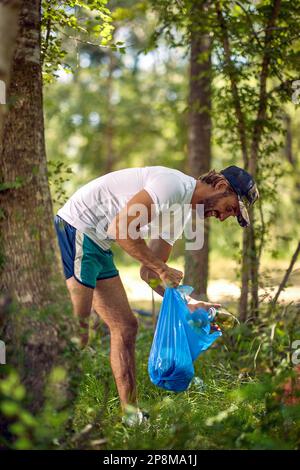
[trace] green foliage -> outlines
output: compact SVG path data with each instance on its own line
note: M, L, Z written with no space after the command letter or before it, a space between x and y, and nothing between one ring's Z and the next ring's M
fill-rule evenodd
M188 53L193 2L178 2L154 1L152 11L145 1L110 2L114 39L117 48L101 48L88 43L84 32L79 32L76 49L63 34L63 46L68 53L64 60L71 66L70 74L62 73L58 80L45 88L45 100L47 151L51 162L63 161L74 170L71 181L58 183L58 192L67 191L55 205L55 209L80 185L108 171L129 166L161 164L186 171L186 158L188 74ZM282 86L273 72L268 84L270 108L265 129L267 137L263 139L258 179L261 198L256 211L256 230L258 250L265 254L268 249L273 256L287 257L293 248L293 238L299 231L298 203L297 160L299 148L297 107L291 102L291 81ZM229 164L242 164L236 121L215 10L212 6L200 17L196 15L199 31L210 33L213 39L213 167L219 169ZM249 136L254 124L253 118L258 97L258 75L261 51L256 41L245 40L253 35L251 23L259 33L261 42L264 34L262 23L267 19L268 9L256 11L259 6L244 2L245 11L235 2L225 2L224 6L234 53L233 58ZM211 220L211 249L225 256L234 257L240 262L241 231L237 229L236 222L230 220L223 224ZM280 146L285 128L283 117L286 113L292 116L292 137L295 166L291 166ZM287 53L284 60L289 60L288 71L283 63L274 66L282 69L282 74L297 74L297 39L290 46L286 43L282 46ZM295 28L298 12L294 2L296 16L284 6L282 20L286 25L292 22L291 34L297 35ZM175 246L176 253L182 254L183 245L179 241ZM121 55L118 48L126 44L126 55ZM229 3L237 5L230 11ZM56 191L53 184L52 192L54 199ZM292 35L285 38L292 41Z
M7 448L19 450L52 448L58 445L58 440L65 430L65 425L69 415L69 410L62 408L62 404L65 404L65 398L63 392L62 385L65 381L65 376L66 372L61 368L55 368L50 375L46 395L45 403L42 410L36 416L27 410L26 397L26 391L20 380L18 373L11 368L5 367L6 371L1 373L0 384L0 421L1 425L0 448Z
M48 161L48 178L51 189L53 195L52 197L53 203L58 205L62 205L66 202L67 198L66 193L65 186L64 186L66 182L70 181L69 175L73 173L71 168L66 164L62 161Z
M63 438L70 413L70 407L66 407L67 399L67 384L68 382L66 370L61 366L57 366L51 371L45 393L45 402L42 409L36 417L36 427L33 439L33 446L39 448L54 448L60 446L60 439Z
M1 426L0 448L9 447L15 449L28 449L32 448L32 444L31 440L33 431L36 426L36 420L25 408L23 404L25 396L25 388L21 383L18 374L12 370L8 370L6 375L2 378L3 374L1 372L0 387L0 423L6 423Z
M122 55L119 50L111 48L102 49L80 41L77 50L70 51L67 58L69 63L74 64L73 73L61 76L56 82L45 88L45 99L47 147L50 162L65 161L73 169L72 184L63 185L69 195L79 185L104 172L128 166L133 166L162 164L182 169L185 155L186 63L183 58L179 62L176 56L164 57L166 47L161 57L151 52L147 57L141 52L145 49L155 21L152 14L144 11L146 5L132 1L120 7L120 2L116 2L112 11L115 40L116 44L125 38L126 54Z
M249 288L254 298L256 290L256 274L262 253L269 249L274 252L274 240L268 235L275 225L280 232L278 221L278 206L285 210L286 206L282 204L284 183L281 176L294 169L286 159L283 151L286 127L285 122L287 109L291 108L294 85L299 75L300 69L299 31L300 7L299 1L268 1L260 2L196 1L192 0L176 1L156 0L151 2L153 9L159 13L160 20L153 36L153 47L157 47L162 36L166 37L170 47L189 47L192 35L208 35L211 40L212 69L211 73L213 94L212 104L213 112L213 140L216 146L215 151L222 153L222 157L217 158L221 165L238 164L245 167L255 176L260 192L260 200L255 206L251 216L253 229L252 246L243 251L244 262L248 269L252 284ZM295 230L299 230L297 221ZM238 243L236 238L232 244ZM262 276L259 283L263 284ZM200 62L204 57L199 56Z
M299 36L296 25L299 20L299 2L295 2L292 8L290 2L282 2L277 22L272 32L268 43L266 45L267 26L272 14L273 2L260 3L244 2L237 2L234 8L223 2L222 11L229 38L231 59L231 70L228 65L225 57L223 32L220 27L214 30L217 58L215 65L215 72L217 77L214 101L214 111L217 117L216 123L218 128L218 143L225 145L232 157L228 163L239 161L255 171L261 198L255 209L254 220L255 247L257 259L268 249L274 250L274 240L267 235L278 223L278 212L282 206L285 183L281 177L287 173L289 166L282 151L285 129L284 123L285 103L291 102L292 92L291 84L299 73L299 64L294 51L298 49ZM246 144L249 162L245 161L245 155L241 158L242 149L240 131L241 121L237 116L236 105L232 91L233 81L235 82L242 112ZM262 84L266 73L266 91L264 96ZM263 286L264 276L260 277L260 285ZM268 71L264 66L269 61ZM259 114L264 106L265 113ZM257 144L257 155L254 149Z
M187 53L192 29L202 33L211 34L213 59L213 142L214 166L218 169L228 164L242 163L242 154L229 72L233 71L243 111L248 152L251 147L259 100L260 75L266 26L272 5L270 1L220 2L228 31L231 48L231 67L226 64L222 34L213 1L202 17L192 15L196 1L152 1L153 10L149 9L147 3L133 0L111 2L109 12L106 1L49 1L43 0L42 46L45 83L52 82L45 89L45 106L50 179L55 206L61 205L76 186L104 172L128 166L161 164L185 170L188 79ZM17 373L1 366L0 393L0 420L3 431L0 437L0 447L15 449L68 448L143 449L300 449L298 390L293 390L294 404L288 403L283 387L295 372L291 363L291 343L300 336L297 306L285 305L271 311L261 306L259 321L236 326L223 324L223 338L196 362L196 375L204 381L195 381L186 393L172 394L152 386L148 376L147 363L154 331L142 323L137 342L137 378L140 404L150 412L151 422L141 428L127 429L121 424L119 402L109 363L109 338L102 329L88 348L79 353L75 342L65 348L62 360L74 359L76 372L70 377L75 408L69 406L66 385L69 374L62 366L53 370L48 378L44 406L35 416L28 411L28 395ZM298 115L291 101L291 83L299 73L299 2L283 1L278 22L269 46L270 68L267 85L267 114L259 123L262 127L258 156L258 180L262 198L256 214L256 234L261 251L269 245L274 257L285 256L299 226L299 176L297 162L287 161L281 149L284 129L283 113L292 115L293 152L297 156L300 148ZM240 244L234 220L222 225L212 220L211 247L226 256L238 256ZM46 321L49 313L62 323L60 330L62 345L74 334L68 318L62 318L63 305L54 315L49 305L42 312L18 311L18 317L35 316ZM260 279L261 286L274 283L274 273L267 272ZM24 182L18 180L1 186L0 191L18 187ZM179 243L178 255L184 248ZM72 182L67 178L72 171Z
M107 0L95 0L91 1L69 0L62 2L58 0L53 1L47 0L43 0L42 5L42 52L44 80L47 83L52 81L59 69L69 70L69 66L66 62L67 50L71 41L77 47L78 41L84 41L95 44L97 46L106 47L111 43L113 30L111 14L107 6Z

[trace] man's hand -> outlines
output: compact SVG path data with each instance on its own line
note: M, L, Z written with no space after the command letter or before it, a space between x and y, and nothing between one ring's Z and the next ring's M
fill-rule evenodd
M165 264L164 268L157 271L157 273L159 276L165 287L177 287L180 283L183 277L183 273L180 271L176 269L172 268Z
M162 269L155 272L144 266L141 267L140 272L141 279L147 283L160 295L164 296L164 287L173 287L178 285L181 281L183 276L182 272L165 265L165 269ZM159 285L160 280L163 285ZM154 281L158 280L158 282Z
M161 281L158 274L152 270L143 265L142 265L140 269L140 275L141 279L147 283L153 290L161 296L162 296L163 298L165 289L164 288L161 284Z

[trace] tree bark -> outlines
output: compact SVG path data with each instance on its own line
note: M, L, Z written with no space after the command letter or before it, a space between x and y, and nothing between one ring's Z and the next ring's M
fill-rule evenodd
M15 307L7 313L0 314L1 336L7 344L7 353L10 365L15 366L19 372L22 380L31 396L30 409L37 410L43 402L43 392L48 374L58 359L62 348L66 347L66 341L59 337L61 323L49 313L45 319L40 317L36 308L20 310L19 306L43 307L58 297L53 282L55 271L61 283L61 270L57 268L52 206L48 182L44 136L44 129L40 42L41 6L39 0L26 1L22 0L18 36L14 55L8 96L11 104L5 120L0 151L1 173L1 189L0 193L1 211L1 252L0 285L5 297L16 300Z
M251 312L254 317L258 317L259 303L259 297L258 293L259 287L259 268L260 258L258 257L257 242L257 237L255 231L255 220L253 210L251 207L250 214L252 211L252 218L251 216L252 224L250 230L250 246L251 276Z
M250 275L249 270L249 247L250 243L249 242L249 230L244 230L243 233L242 257L241 276L241 293L239 301L239 311L240 321L244 323L247 319L248 313L248 306L249 284L249 279Z
M191 37L190 78L189 109L188 132L188 161L189 173L196 178L210 170L211 162L211 132L212 128L211 113L211 40L207 33L203 32L197 22L197 17L202 19L205 12L207 2L203 2L193 10L195 21L192 26ZM190 284L194 287L196 293L204 297L207 297L207 290L209 263L209 220L205 221L204 245L201 250L193 251L186 251L185 258L185 277L184 282Z
M0 194L1 200L2 217L1 221L3 264L0 275L1 289L9 292L22 304L29 305L33 304L40 305L49 300L50 288L49 281L55 270L55 244L52 205L47 176L47 169L45 148L40 48L40 2L36 0L29 3L23 0L20 17L19 32L13 62L10 86L7 93L12 104L6 116L0 153L2 190Z
M8 88L9 82L13 55L18 29L18 22L21 3L21 0L13 0L9 1L5 0L0 0L0 140L1 138L5 116L6 90Z

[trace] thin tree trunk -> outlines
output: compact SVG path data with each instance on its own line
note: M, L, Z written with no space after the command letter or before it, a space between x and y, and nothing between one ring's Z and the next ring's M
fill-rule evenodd
M240 321L244 323L247 319L248 313L248 305L249 283L249 231L244 229L243 234L243 241L242 256L241 279L241 293L239 301L239 313Z
M244 230L243 237L242 275L242 285L241 294L239 302L239 307L240 321L245 322L248 317L248 295L251 294L250 298L251 300L250 307L251 305L251 316L257 317L258 313L259 301L258 290L259 284L258 280L259 264L260 257L257 252L257 244L255 234L255 224L253 208L249 207L249 214L251 223L250 227ZM249 287L250 280L251 282Z
M232 56L228 30L220 2L216 1L215 6L218 20L221 32L221 39L223 44L225 60L227 71L230 81L234 110L237 121L237 129L240 143L244 166L247 171L249 162L248 142L246 130L246 122L242 107L240 95L238 87L238 74L232 61ZM250 240L249 231L245 230L243 234L242 259L241 274L241 295L239 301L239 311L241 321L246 321L248 314L248 299L249 291L250 269Z
M9 85L10 73L15 45L18 29L18 22L21 3L21 0L0 0L0 140L1 138L5 115L6 91Z
M288 114L284 114L284 118L286 129L286 136L285 143L284 154L288 162L294 167L295 167L295 159L293 154L292 127L292 122L291 118Z
M241 148L244 166L247 169L249 161L246 127L246 122L242 107L240 95L238 87L238 73L232 61L231 49L227 25L223 14L220 1L216 1L215 6L218 20L221 32L221 39L223 44L225 60L227 71L230 80L232 99L233 97L233 104L237 122L237 127Z
M288 281L290 275L295 264L300 253L300 241L299 241L295 251L290 262L290 264L282 280L274 297L271 303L270 304L270 311L275 306L281 293L284 289L285 288Z
M251 219L253 224L250 227L250 246L251 274L251 312L254 317L258 317L259 299L258 291L259 287L259 283L258 281L259 275L259 264L260 260L258 256L257 249L257 243L255 231L255 221L253 212L253 208L251 208L252 215Z
M113 73L115 66L115 60L113 51L109 49L108 53L109 61L108 69L107 86L107 108L106 112L107 116L107 120L104 139L105 145L106 158L105 163L105 169L106 173L111 172L113 168L115 161L114 138L114 106L112 101L113 97Z
M281 0L273 0L273 6L266 30L264 44L264 52L262 60L260 78L260 84L258 108L256 119L254 125L252 138L251 149L249 164L249 170L253 177L256 176L259 147L266 118L266 114L268 101L267 86L267 81L269 74L269 70L271 58L271 45L276 21L279 15L281 4Z
M275 24L280 12L281 0L273 0L273 4L271 13L266 30L264 42L264 50L261 67L259 96L257 114L253 130L249 163L249 171L254 178L256 178L257 172L257 164L259 157L259 152L260 144L267 115L268 98L267 87L267 80L269 75L269 71L271 58L271 46ZM259 302L258 290L259 264L259 260L257 256L256 244L255 225L254 212L252 208L250 212L251 227L250 228L250 258L251 298L251 306L252 314L255 318L258 314Z
M197 15L205 15L206 4L196 7L195 17L196 21L192 28L191 41L190 76L188 148L188 159L189 173L196 178L205 173L210 169L211 161L211 129L212 125L211 118L211 38L205 33L201 32L201 28L197 28ZM204 245L202 249L197 251L186 251L185 260L185 277L184 282L193 285L196 293L204 297L207 297L207 290L209 263L209 221L205 221Z
M266 117L268 95L267 90L267 80L269 75L269 71L271 56L271 45L274 27L280 11L281 0L273 0L272 8L266 30L263 48L264 49L259 80L259 95L257 111L257 115L254 123L251 141L250 156L248 150L248 146L245 122L240 99L237 81L237 72L232 62L230 44L228 30L225 18L223 14L220 0L215 2L217 15L222 37L225 60L231 85L231 89L236 117L238 124L238 131L245 169L249 171L255 179L256 176L259 148ZM253 212L250 210L250 220L253 226L243 235L242 268L242 285L239 306L241 319L245 321L248 315L248 304L249 282L251 279L251 306L255 315L258 313L259 300L258 293L259 258L257 256L256 242L255 237Z

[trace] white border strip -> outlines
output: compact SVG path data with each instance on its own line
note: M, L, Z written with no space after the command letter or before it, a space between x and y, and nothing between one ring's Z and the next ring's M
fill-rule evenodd
M76 252L75 251L74 269L74 273L76 277L77 278L81 281L82 281L81 274L81 270L83 254L83 244L84 234L76 230L75 246Z

